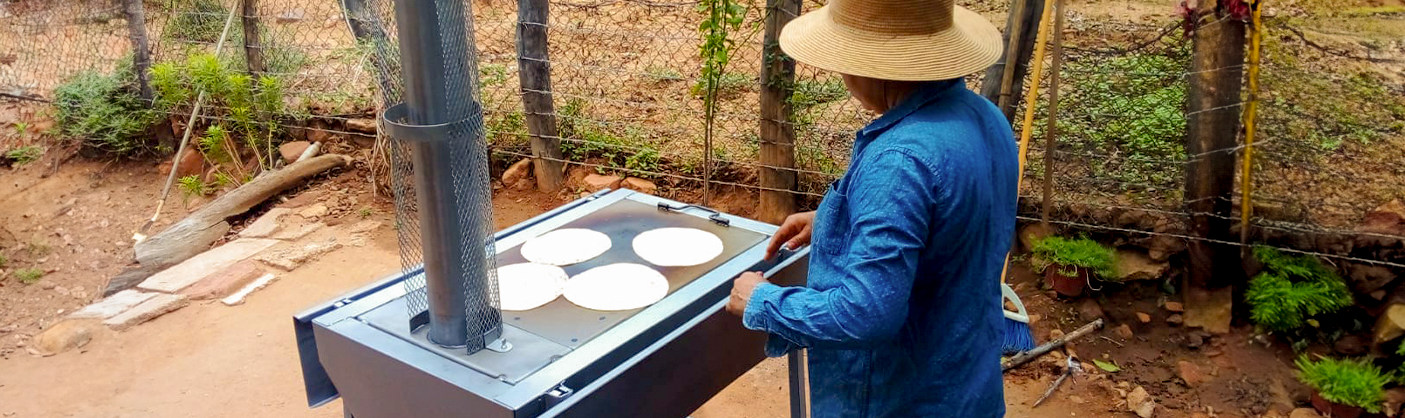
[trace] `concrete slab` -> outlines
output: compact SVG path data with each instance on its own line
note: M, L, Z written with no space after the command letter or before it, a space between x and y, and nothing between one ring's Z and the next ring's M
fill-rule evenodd
M217 272L184 289L180 292L194 300L204 300L222 298L238 290L250 282L266 273L265 269L253 260L243 260Z
M287 208L273 208L260 217L239 233L239 236L245 238L265 238L270 236L277 232L280 226L278 219L283 215L292 213L292 210Z
M295 240L300 239L325 226L325 224L320 222L314 222L295 225L290 225L281 229L281 230L274 234L272 238L283 240Z
M290 271L307 262L339 248L343 245L333 240L306 244L294 245L258 255L255 259L270 265Z
M167 293L175 293L237 262L248 258L280 242L272 239L250 238L241 238L200 254L150 277L138 285L139 289Z
M120 314L103 321L104 324L117 331L122 331L188 305L189 301L186 296L177 294L163 294L154 297Z
M106 319L114 316L156 296L156 293L144 292L132 289L128 289L119 292L101 300L93 303L68 316L72 318L85 319Z

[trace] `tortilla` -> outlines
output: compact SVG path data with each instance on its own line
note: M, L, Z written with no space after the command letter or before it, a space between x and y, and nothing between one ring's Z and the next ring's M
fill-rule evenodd
M567 274L561 267L531 263L517 263L497 268L500 308L506 311L522 311L534 309L554 300L562 294L567 280Z
M700 265L712 260L723 252L723 243L716 235L699 229L670 227L656 229L644 232L635 237L632 244L634 250L637 255L652 264L664 267L680 267Z
M668 280L655 269L641 264L629 263L617 263L590 269L578 274L567 281L564 294L567 300L583 308L601 311L620 311L641 308L654 304L666 296L669 288Z
M610 238L604 234L593 230L576 228L555 230L531 239L524 243L520 250L523 257L529 261L536 263L558 266L564 266L584 262L600 255L609 250L612 245Z

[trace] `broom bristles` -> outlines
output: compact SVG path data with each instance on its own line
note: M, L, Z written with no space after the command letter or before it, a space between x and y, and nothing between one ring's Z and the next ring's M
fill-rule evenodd
M1004 318L1005 326L1004 338L1002 346L1002 353L1007 355L1029 350L1035 348L1035 343L1029 325L1026 323L1007 318Z

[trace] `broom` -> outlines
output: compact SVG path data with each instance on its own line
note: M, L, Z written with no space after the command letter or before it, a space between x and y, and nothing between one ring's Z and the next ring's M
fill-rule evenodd
M1049 35L1055 0L1049 0L1044 3L1035 44L1035 50L1033 55L1032 82L1026 96L1026 106L1019 143L1018 162L1017 194L1022 181L1028 147L1031 135L1034 118L1034 107L1038 98L1039 82L1042 76L1045 45ZM1010 253L1007 253L1001 275L1001 283L1002 299L1011 301L1017 311L1004 310L1005 326L1002 344L1002 353L1009 354L1032 349L1035 345L1030 327L1028 314L1018 296L1005 282L1008 275ZM1012 34L1011 39L1009 56L1014 56L1013 47L1018 41L1018 34ZM1012 58L1007 58L1006 79L1010 73L1012 67L1008 63ZM1062 9L1058 11L1061 17Z

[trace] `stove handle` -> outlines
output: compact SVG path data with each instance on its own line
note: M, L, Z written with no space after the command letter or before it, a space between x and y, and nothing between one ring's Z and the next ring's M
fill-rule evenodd
M656 205L659 211L668 212L681 212L688 209L696 209L712 214L708 216L709 220L721 226L730 227L730 221L722 216L721 212L704 206L689 204L681 206L673 206L665 202L660 202Z

